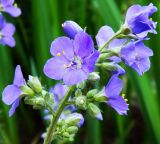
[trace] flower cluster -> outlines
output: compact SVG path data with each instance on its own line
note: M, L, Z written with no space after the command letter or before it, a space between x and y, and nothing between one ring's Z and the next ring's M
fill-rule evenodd
M14 0L0 0L0 44L5 46L6 45L12 47L16 46L15 45L15 41L13 37L13 35L15 31L15 26L13 24L9 23L7 23L3 15L2 14L2 13L6 13L13 17L17 17L21 14L21 10L18 8L16 3L14 3Z
M57 84L48 91L44 88L37 77L29 76L29 80L26 82L23 77L20 66L16 66L15 76L13 84L6 87L3 92L3 101L8 105L12 105L9 114L11 117L19 104L20 99L24 98L26 104L33 105L34 108L39 109L45 109L45 119L49 120L50 124L45 134L43 135L44 139L44 144L48 144L55 139L62 141L72 141L79 128L83 125L84 119L81 113L82 111L86 111L89 115L103 121L103 117L99 106L102 102L113 108L119 115L127 115L128 107L127 100L122 93L123 83L121 78L126 72L124 68L120 65L123 63L132 68L140 75L143 75L150 67L150 61L149 57L153 55L152 50L146 46L145 47L144 41L149 40L148 33L157 34L155 29L157 23L151 20L150 17L157 9L152 3L147 6L134 5L129 8L127 12L125 21L120 30L115 33L112 28L106 25L101 27L95 37L98 49L95 48L93 39L86 31L86 29L81 28L78 24L72 21L67 21L62 24L62 27L66 36L62 36L54 40L51 45L50 52L52 56L44 65L44 74L48 77L55 80L60 80L61 82ZM100 84L100 79L104 79L106 77L100 73L104 71L108 71L111 78L109 80L105 85ZM10 30L12 26L3 24L4 29L1 33L5 36L5 31L9 31L10 35L14 33ZM3 5L2 11L10 13L12 10L6 10L8 5ZM16 12L11 15L16 16L17 12L12 5L12 7ZM3 42L6 40L3 37Z

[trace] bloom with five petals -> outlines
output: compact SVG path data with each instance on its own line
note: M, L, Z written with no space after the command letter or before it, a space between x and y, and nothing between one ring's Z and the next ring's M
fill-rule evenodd
M94 49L94 46L92 38L86 33L85 32L81 32L76 35L74 40L71 39L67 37L60 37L53 41L52 43L50 52L54 57L48 60L45 65L44 68L44 72L47 77L54 79L59 80L63 79L64 83L68 85L78 84L79 83L87 79L88 78L88 74L94 71L94 67L97 60L99 56L99 52Z

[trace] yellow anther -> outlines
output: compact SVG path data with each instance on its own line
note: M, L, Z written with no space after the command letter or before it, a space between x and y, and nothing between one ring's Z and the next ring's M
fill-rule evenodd
M61 53L57 53L57 56L61 56Z
M127 102L128 102L128 99L123 99Z
M65 51L62 51L62 54L65 55Z
M123 99L125 96L125 94L122 94Z
M65 64L63 66L65 70L67 67L67 65Z
M17 3L14 3L14 7L18 7Z

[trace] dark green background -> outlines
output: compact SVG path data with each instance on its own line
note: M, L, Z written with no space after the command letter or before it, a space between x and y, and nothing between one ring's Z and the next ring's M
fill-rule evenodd
M17 0L18 5L22 10L22 15L18 18L12 18L7 15L5 15L9 21L15 24L17 29L15 36L16 40L16 47L12 49L12 48L0 46L0 92L8 84L12 82L14 74L14 69L17 64L21 65L26 79L29 74L38 75L45 84L45 87L52 86L55 82L45 77L42 70L43 66L47 59L51 57L50 52L49 54L50 45L53 39L59 36L64 35L62 30L61 25L65 20L73 20L80 24L83 28L87 25L87 32L94 38L100 27L104 25L110 25L116 32L124 20L125 13L128 7L134 4L148 5L151 1L149 0ZM125 83L124 92L129 101L129 105L130 111L128 112L128 116L120 116L114 111L106 106L102 106L104 119L102 122L86 116L86 123L76 136L75 144L81 143L82 144L123 144L127 143L132 144L160 144L160 34L155 35L150 35L151 39L146 44L154 51L154 55L151 59L152 64L150 71L146 73L141 77L131 69L127 67L127 75L123 77ZM9 107L5 106L1 101L0 106L0 143L5 144L32 144L41 143L39 139L43 131L45 131L45 125L40 112L32 109L31 107L25 105L21 101L21 106L17 110L16 114L11 118L8 117L8 111ZM153 20L160 22L160 12L158 11L153 17ZM160 4L159 0L151 0L159 8ZM158 24L157 31L160 32L160 28Z

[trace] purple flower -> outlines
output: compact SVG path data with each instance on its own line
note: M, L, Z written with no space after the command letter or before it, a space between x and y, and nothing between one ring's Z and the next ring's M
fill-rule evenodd
M19 102L21 98L22 92L20 88L21 86L25 84L25 83L21 69L22 68L18 65L15 70L15 75L14 79L13 84L7 86L4 90L2 94L2 99L4 103L8 105L12 105L10 110L9 112L9 116L12 116L14 113L16 109L19 105Z
M99 55L99 52L94 49L94 46L92 38L86 33L85 32L81 32L76 35L74 40L72 40L66 37L60 37L53 41L51 47L51 53L54 57L48 60L44 67L44 71L45 75L53 79L59 80L63 79L64 83L68 85L78 84L79 83L87 79L89 73L93 72L95 64Z
M101 27L96 36L97 45L100 47L103 47L108 40L112 37L113 37L115 33L114 32L111 27L107 26L102 26L104 27ZM118 69L114 71L113 70L113 74L123 75L125 72L125 70L120 66L117 64L121 62L121 58L120 58L116 56L112 56L108 59L112 62L113 62L114 66ZM118 52L118 54L122 46L126 41L126 39L113 39L115 40L111 41L108 47L109 50L114 50Z
M141 38L142 38L146 37L148 33L152 33L156 34L155 28L157 23L151 20L150 17L151 15L157 11L157 8L151 3L147 6L134 5L129 8L126 15L125 25L129 28L130 28L133 34L135 34Z
M120 55L121 57L127 65L131 67L136 70L139 74L140 75L141 75L145 72L149 70L150 66L150 62L149 57L153 55L153 54L152 50L147 47L140 41L135 41L137 42L130 42L127 46L122 49Z
M110 39L114 36L115 33L111 27L107 26L102 26L104 27L101 27L96 36L96 38L97 44L99 48L103 47L109 40ZM107 48L109 50L113 50L117 52L118 53L122 46L126 41L126 39L115 39L113 40L112 40L109 44ZM121 59L120 58L116 56L113 56L108 59L114 62L117 63L121 62Z
M10 24L11 23L6 23L5 19L4 18L1 14L0 17L0 44L5 45L9 45L7 46L14 47L15 45L15 41L13 37L13 35L15 31L15 29L14 25Z
M66 21L62 24L63 30L66 35L72 39L74 39L75 35L80 32L83 32L84 31L78 24L73 21L67 20L69 21Z
M107 26L102 26L99 30L96 36L96 39L98 47L100 47L100 48L104 46L109 39L114 36L115 33L111 27ZM121 47L126 41L126 39L113 39L115 40L111 41L108 47L108 49L115 49Z
M122 80L120 78L119 79L117 75L113 75L109 81L106 87L105 88L105 93L108 98L108 101L106 103L114 109L121 115L125 115L127 114L128 106L126 102L123 98L124 97L120 96L120 92L122 91Z
M9 14L14 17L18 17L21 13L21 10L16 6L18 5L14 3L14 0L0 0L0 12L3 11L1 12L5 12Z

